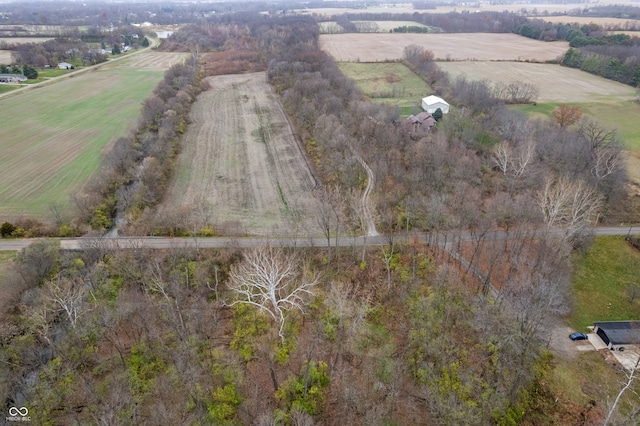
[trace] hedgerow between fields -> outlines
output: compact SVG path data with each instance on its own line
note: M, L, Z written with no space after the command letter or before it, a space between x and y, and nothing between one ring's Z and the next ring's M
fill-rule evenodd
M113 227L118 214L126 215L129 220L134 222L141 217L145 209L151 208L157 204L164 194L168 180L172 173L174 160L179 150L180 135L184 132L188 123L189 108L202 88L200 82L202 75L198 58L193 55L183 63L172 66L166 73L163 80L154 91L153 95L144 101L139 122L127 137L119 138L104 159L102 167L81 193L73 197L77 218L76 226L82 229L87 226L102 231Z

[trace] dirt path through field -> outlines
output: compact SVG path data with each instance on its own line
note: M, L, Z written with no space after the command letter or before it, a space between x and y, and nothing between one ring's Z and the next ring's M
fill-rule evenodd
M316 233L311 192L315 186L315 179L288 123L285 114L266 81L265 73L216 76L207 79L212 88L201 94L192 109L190 126L184 140L176 178L170 189L164 208L185 210L204 201L212 205L215 226L219 232L233 228L257 235L283 235L291 232L294 227L307 233Z

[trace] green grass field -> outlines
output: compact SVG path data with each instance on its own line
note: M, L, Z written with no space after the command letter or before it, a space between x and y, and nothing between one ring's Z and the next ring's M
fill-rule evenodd
M621 236L601 236L596 238L587 253L582 255L576 254L573 260L574 270L572 288L575 304L572 314L567 320L567 324L576 330L586 331L586 327L597 321L640 319L640 300L631 301L626 293L626 286L635 283L640 285L640 253L633 248ZM556 395L584 407L592 398L602 405L604 399L614 400L626 375L608 364L598 352L585 352L569 358L556 357L554 361L555 366L548 378L548 383ZM620 408L624 414L629 406L629 401L638 398L633 392L640 392L640 381L636 381L634 387L623 395L620 404ZM606 405L595 408L606 412Z
M432 93L431 88L408 68L400 63L363 63L343 62L338 64L345 76L354 80L359 88L374 101L386 103L398 106L404 114L413 113L413 109L421 111L419 107L422 98Z
M571 358L554 358L555 367L544 381L548 384L560 401L565 401L565 409L574 414L576 409L581 410L589 406L591 399L596 401L595 409L607 415L608 409L607 400L610 404L616 397L626 379L626 374L614 368L604 360L602 355L593 351L588 351ZM630 402L637 405L637 393L640 389L640 381L636 380L631 389L627 390L622 396L618 407L623 416L628 414ZM551 424L557 425L570 424L566 419L559 418ZM584 424L603 424L588 422Z
M9 84L8 84L0 84L0 94L6 93L16 89L22 86L17 85Z
M133 59L103 66L97 70L67 79L6 99L0 99L0 116L4 116L0 144L0 220L10 220L23 214L44 219L49 205L56 203L64 209L70 209L69 197L88 181L95 172L105 149L112 141L126 134L136 121L141 108L141 101L148 97L163 75L163 70L142 67Z
M9 266L15 257L17 253L14 251L0 251L0 283L7 274L7 271Z
M624 142L626 149L633 151L640 151L640 127L637 123L640 116L640 104L635 102L622 100L610 100L612 101L590 102L566 102L570 105L580 107L584 115L598 122L607 127L617 129ZM534 105L520 105L509 107L515 110L521 111L525 113L531 118L550 118L552 110L559 106L561 102L545 102Z
M594 243L585 255L574 260L575 267L572 286L575 303L574 310L567 323L577 330L583 330L595 321L608 321L617 320L640 319L640 296L632 301L627 294L627 287L634 284L640 286L640 253L631 246L621 236L601 236L596 238Z
M73 72L73 70L60 69L54 68L48 68L50 69L46 69L38 70L38 75L39 79L44 78L49 78L56 77L67 74Z

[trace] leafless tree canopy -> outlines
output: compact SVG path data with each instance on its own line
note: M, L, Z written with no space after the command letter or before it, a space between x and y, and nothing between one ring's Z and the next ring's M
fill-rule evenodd
M236 300L229 303L230 307L238 303L244 303L257 307L263 312L269 314L277 324L279 336L284 339L283 330L287 314L291 311L297 310L304 314L304 308L308 298L314 294L312 289L318 282L317 276L307 276L308 272L299 262L298 258L279 249L268 246L252 250L247 253L243 262L231 270L229 288L235 295Z

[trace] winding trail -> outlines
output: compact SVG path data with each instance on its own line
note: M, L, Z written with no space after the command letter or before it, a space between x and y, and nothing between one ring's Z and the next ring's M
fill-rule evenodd
M358 154L351 148L352 153L361 164L365 170L368 176L368 181L360 202L366 228L365 232L365 236L378 236L379 234L376 228L370 204L370 195L375 183L375 180L373 172L359 154Z

